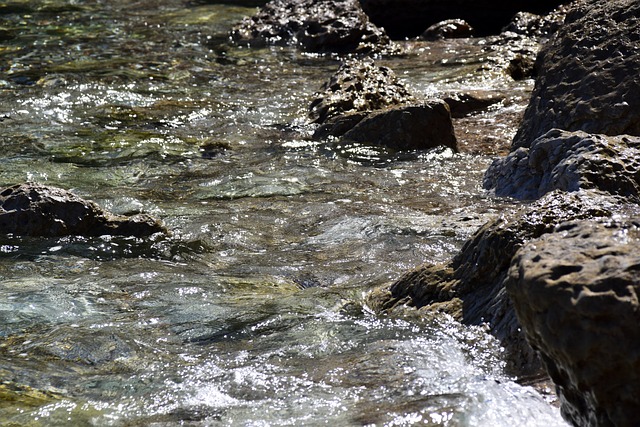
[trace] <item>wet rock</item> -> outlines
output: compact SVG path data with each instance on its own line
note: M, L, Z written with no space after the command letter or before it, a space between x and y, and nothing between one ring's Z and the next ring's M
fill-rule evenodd
M461 19L449 19L432 25L424 31L420 37L426 40L433 40L455 38L467 38L473 36L474 30L472 26L467 22Z
M532 142L529 148L521 147L512 152L506 157L495 160L485 174L483 185L486 189L494 190L497 195L514 197L520 199L536 199L553 190L576 191L583 188L598 189L612 194L635 197L640 196L640 143L640 137L595 135L582 132L570 132L554 129Z
M509 356L509 369L520 375L540 372L541 366L538 357L526 340L505 288L505 283L511 262L518 249L528 242L554 230L555 225L571 220L599 218L610 218L614 213L633 212L635 206L626 204L618 198L592 191L569 193L555 191L528 206L505 213L482 227L466 242L459 253L449 262L437 265L427 264L405 274L392 284L374 291L369 297L368 303L375 311L392 313L412 306L423 311L439 311L447 313L463 323L472 325L487 324L491 333L498 338L505 347Z
M272 0L263 7L253 17L244 19L231 30L231 38L237 42L255 45L297 45L306 51L317 52L378 52L389 46L390 41L385 32L371 23L357 0Z
M533 2L524 0L513 1L501 0L361 0L362 7L376 25L383 27L392 38L401 39L407 37L416 37L433 24L450 19L462 19L468 22L477 30L479 35L498 34L516 13L522 11L544 14L561 4L566 2L561 0L541 0Z
M68 235L97 236L104 235L121 235L143 237L156 233L166 233L167 231L158 221L145 214L140 214L129 217L114 215L104 211L94 202L85 200L68 191L59 188L30 183L16 185L0 190L0 234L10 234L26 236L54 237Z
M360 60L352 60L344 62L333 76L321 88L310 105L310 117L314 123L324 123L329 119L337 116L352 113L367 113L371 111L414 102L415 98L390 68L376 65L370 58Z
M516 312L529 340L540 353L548 372L556 385L564 417L577 426L586 427L615 426L636 426L640 424L640 308L638 297L640 290L640 220L602 221L574 221L560 225L556 231L524 245L514 257L506 283L507 290L514 302Z
M448 147L457 152L457 143L448 106L444 101L432 101L426 103L375 111L368 115L340 137L342 141L361 143L369 145L383 146L397 150L423 150L443 146Z
M468 92L470 93L454 93L442 99L448 104L452 118L460 118L465 117L473 113L485 110L492 105L496 104L505 100L504 96L497 96L494 94L487 94Z
M322 124L316 130L313 137L318 140L334 137L345 143L357 143L366 145L387 147L396 150L417 150L445 146L457 151L457 145L448 105L443 101L435 100L417 104L415 98L389 68L375 65L371 59L349 61L343 64L336 73L316 96L310 107L310 116L313 121Z
M640 51L637 46L640 41L640 3L632 0L622 0L610 1L600 0L592 2L581 2L567 15L565 24L561 27L552 39L541 51L537 61L538 75L530 103L526 110L522 124L513 141L512 148L528 147L537 138L553 128L610 135L640 135L640 78L637 71L640 67Z

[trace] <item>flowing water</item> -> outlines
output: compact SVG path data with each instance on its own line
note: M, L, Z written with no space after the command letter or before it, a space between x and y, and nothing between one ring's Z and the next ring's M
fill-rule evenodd
M304 54L290 48L249 49L227 43L229 26L255 9L227 4L188 4L183 1L11 0L0 5L0 186L29 181L67 188L115 213L147 212L163 220L173 234L168 238L69 237L53 239L0 236L0 426L278 426L282 425L383 426L565 426L556 408L530 387L521 386L505 373L501 348L481 327L465 327L445 317L386 318L372 314L363 301L367 291L392 280L417 264L447 260L478 227L504 209L506 203L484 194L479 183L493 155L505 151L531 87L531 82L514 83L499 73L476 71L488 62L481 40L407 44L408 54L378 61L392 68L417 93L432 97L463 90L500 95L505 100L487 112L455 121L462 154L441 150L405 154L364 147L339 147L311 141L305 112L314 92L337 69L341 58Z

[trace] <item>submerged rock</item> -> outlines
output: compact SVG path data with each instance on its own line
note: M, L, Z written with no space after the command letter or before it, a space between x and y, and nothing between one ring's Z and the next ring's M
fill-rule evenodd
M555 129L538 138L531 143L529 148L521 147L512 152L506 157L495 160L484 175L484 188L494 190L498 196L509 196L521 199L536 199L547 193L556 189L574 191L584 188L598 189L612 194L640 197L640 137L595 135L579 132L568 132Z
M637 46L640 41L640 3L634 0L600 0L591 2L580 2L567 16L565 22L552 39L541 51L537 61L538 76L532 97L524 115L523 123L513 141L513 149L530 146L534 140L554 128L610 135L630 134L640 136L640 77L637 71L640 67L640 51Z
M391 43L384 31L370 22L368 17L363 11L358 0L272 0L263 7L253 17L244 19L231 30L231 37L234 41L256 45L297 45L306 51L317 52L370 52L379 51Z
M167 231L158 221L145 214L140 214L128 217L114 215L104 211L94 202L85 200L68 191L59 188L30 183L16 185L0 190L0 234L11 234L23 236L55 237L69 235L95 236L106 235L120 235L140 237L145 237L155 233L166 233Z
M535 348L539 350L548 372L557 386L563 415L575 425L583 427L616 426L640 426L640 304L637 297L640 292L640 220L623 221L574 221L560 225L556 230L524 245L513 259L506 286L526 335Z
M423 311L442 311L467 324L473 325L488 324L490 332L500 340L508 352L510 369L517 374L530 374L540 370L540 361L526 340L505 288L505 283L511 262L518 249L531 240L553 231L556 225L570 220L600 218L607 218L624 210L626 205L620 199L596 192L587 191L568 193L556 191L528 206L504 214L480 228L464 245L459 253L448 263L435 265L427 264L405 274L392 284L374 291L369 297L369 305L378 312L394 312L407 306L418 308Z

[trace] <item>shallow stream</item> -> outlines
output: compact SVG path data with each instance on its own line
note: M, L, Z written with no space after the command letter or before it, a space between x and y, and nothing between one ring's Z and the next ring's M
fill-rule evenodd
M304 54L292 48L251 49L229 44L226 35L232 24L255 9L223 4L196 5L177 0L113 1L11 0L0 5L0 186L30 181L67 188L115 213L147 212L163 220L173 236L148 240L115 237L42 239L0 236L0 425L5 426L374 426L564 426L557 408L532 388L522 386L505 373L501 347L481 328L469 328L443 317L386 318L373 315L364 303L365 293L422 263L447 260L478 227L510 204L489 196L481 188L481 178L492 157L506 150L533 83L517 82L489 69L481 39L427 43L403 42L407 54L377 61L392 68L417 93L428 97L471 91L505 98L488 111L455 121L461 154L441 150L401 153L363 147L340 147L311 141L306 115L312 95L337 68L341 58Z

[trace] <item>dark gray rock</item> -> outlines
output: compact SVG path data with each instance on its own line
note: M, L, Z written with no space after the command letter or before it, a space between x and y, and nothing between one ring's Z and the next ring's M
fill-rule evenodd
M69 235L93 236L108 235L119 235L143 237L156 233L166 233L167 231L158 221L145 214L140 214L129 217L114 215L104 211L94 202L85 200L63 189L30 183L17 185L0 190L0 234L10 234L24 236L55 237Z
M462 118L474 113L486 110L489 107L500 102L504 101L505 97L501 95L492 93L487 94L479 91L471 91L464 93L456 93L446 96L443 100L448 104L452 118Z
M298 45L304 50L314 52L356 52L363 53L384 51L391 43L385 32L371 23L357 0L272 0L261 8L257 14L250 18L246 18L232 29L231 38L237 42L255 45Z
M537 61L538 75L532 97L524 115L523 123L513 141L513 149L528 147L537 138L553 128L609 135L640 135L640 48L640 2L633 0L599 0L580 3L567 15L565 24L560 28L552 39L541 51Z
M459 253L448 263L435 265L427 264L405 274L392 284L374 291L369 297L368 303L375 311L392 313L406 306L418 308L423 311L440 311L445 312L462 322L471 325L488 324L491 333L499 339L508 352L510 370L520 375L540 372L540 361L526 340L506 292L504 283L513 257L518 249L531 240L553 231L556 225L570 220L600 218L608 218L615 214L634 209L634 205L627 205L620 199L596 192L587 191L568 193L556 191L529 205L503 214L495 220L484 225L466 242Z
M561 0L539 0L535 2L524 0L383 0L361 0L362 7L376 25L383 27L392 38L416 37L433 24L450 19L462 19L468 22L477 30L479 35L498 34L517 12L522 11L544 14L561 4L566 2Z
M340 137L342 141L360 143L368 145L382 146L397 150L420 150L429 149L441 146L447 147L457 152L457 142L454 132L448 105L443 101L432 101L426 103L373 111Z
M578 427L640 426L640 307L638 296L640 291L640 220L618 221L596 221L576 221L560 225L554 232L526 244L516 253L510 269L506 286L520 321L530 342L541 354L546 368L557 387L563 416Z
M450 19L432 25L425 30L421 35L420 38L427 40L434 40L454 38L465 38L472 37L474 33L473 27L467 22L461 19Z
M362 60L352 60L344 62L337 71L321 88L310 105L310 117L314 123L323 123L336 116L353 113L367 113L376 110L415 102L415 98L404 84L400 82L394 72L388 67L377 66L369 57Z
M635 197L640 197L640 137L595 135L579 132L568 132L555 129L548 132L531 143L529 148L521 147L512 152L506 157L495 160L485 174L483 186L487 189L494 190L496 195L514 197L520 199L536 199L547 193L556 189L574 191L584 188L598 189L612 194Z

